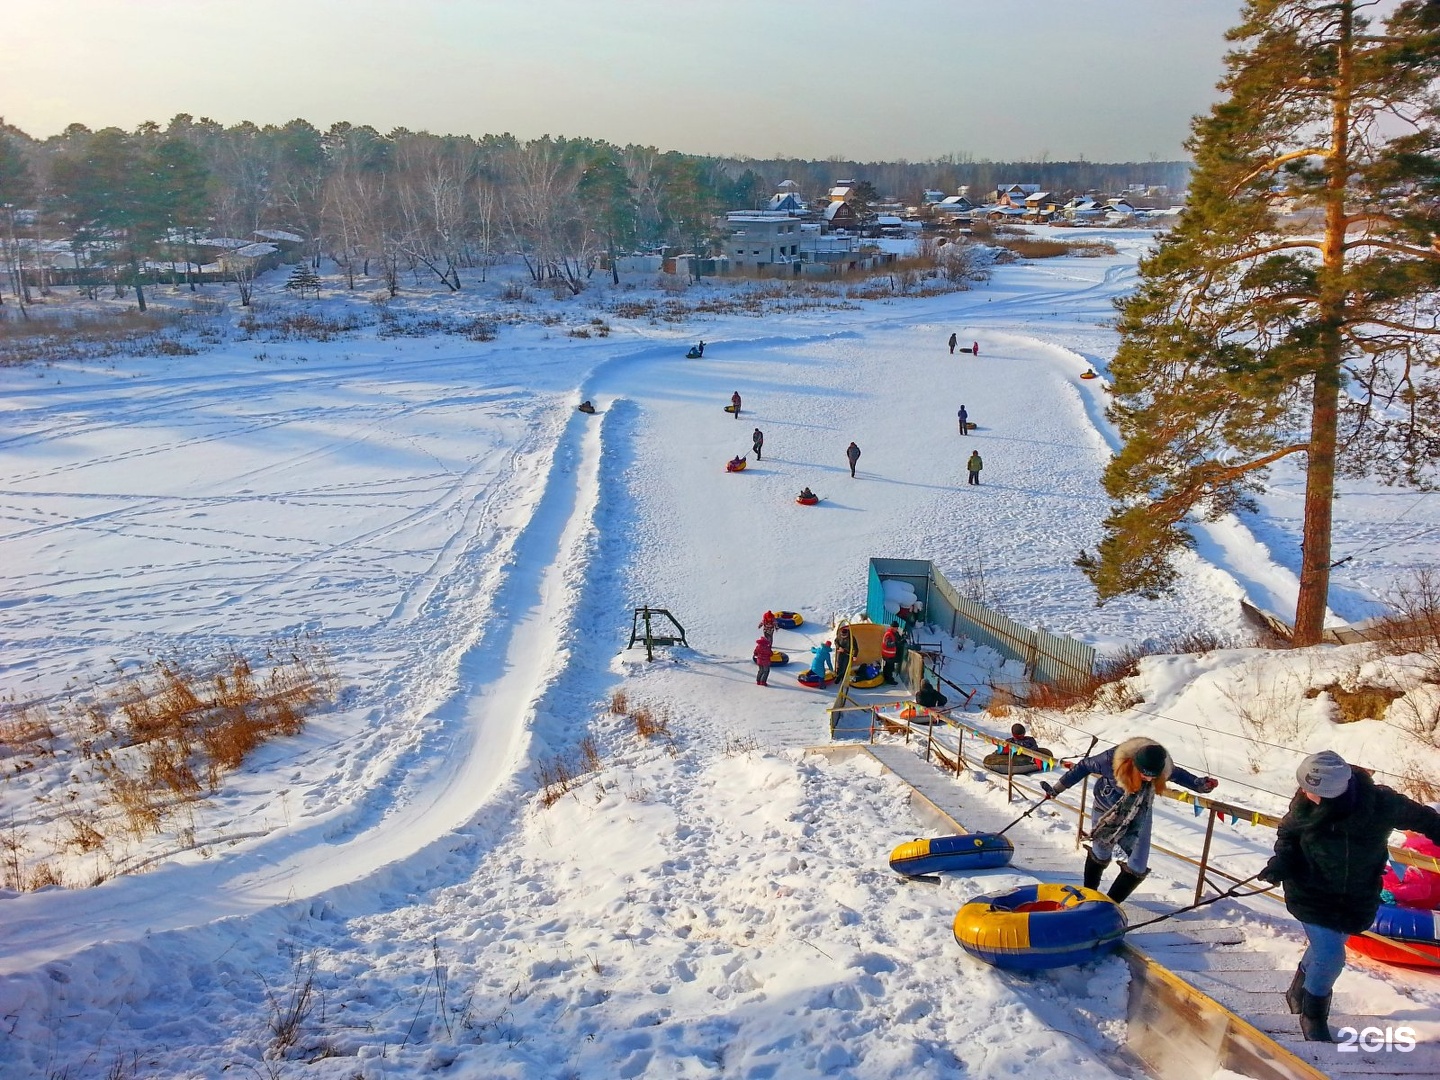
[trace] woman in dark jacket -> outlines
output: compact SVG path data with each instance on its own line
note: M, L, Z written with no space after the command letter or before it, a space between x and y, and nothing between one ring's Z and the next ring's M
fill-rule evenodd
M1298 789L1277 832L1274 855L1260 875L1265 880L1282 885L1287 909L1301 922L1309 943L1285 997L1292 1013L1299 1013L1305 1040L1333 1042L1327 1025L1334 985L1344 967L1346 937L1369 930L1380 905L1381 878L1387 862L1389 837L1397 829L1419 832L1440 843L1440 814L1374 781L1363 771L1354 769L1332 750L1308 756L1297 769Z

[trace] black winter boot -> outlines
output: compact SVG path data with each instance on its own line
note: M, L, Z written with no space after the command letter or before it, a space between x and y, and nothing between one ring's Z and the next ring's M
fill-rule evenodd
M1297 967L1297 970L1288 989L1285 994L1285 999L1291 1014L1299 1014L1302 1008L1305 971L1304 967Z
M1095 858L1092 853L1087 850L1087 854L1083 874L1083 884L1086 889L1098 890L1103 873L1110 864L1110 860L1102 861Z
M1328 1027L1328 1021L1333 995L1316 996L1302 989L1302 1002L1300 1014L1300 1023L1303 1038L1308 1041L1333 1043L1335 1041Z
M1108 892L1109 897L1117 903L1121 903L1128 898L1149 873L1135 874L1126 866L1122 866L1121 871Z

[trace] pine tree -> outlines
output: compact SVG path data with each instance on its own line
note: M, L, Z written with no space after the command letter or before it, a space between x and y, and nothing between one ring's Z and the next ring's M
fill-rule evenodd
M1124 439L1103 480L1114 504L1096 554L1079 558L1101 601L1128 591L1153 597L1172 588L1178 575L1172 557L1195 543L1186 522L1246 508L1272 465L1289 458L1303 459L1306 483L1302 561L1293 640L1302 646L1320 640L1331 571L1331 523L1336 474L1373 476L1387 482L1431 487L1440 455L1440 332L1435 295L1440 283L1440 108L1434 86L1440 71L1440 3L1404 0L1378 30L1362 15L1364 0L1250 0L1229 39L1241 45L1227 57L1226 98L1195 123L1188 147L1195 159L1188 206L1178 227L1141 263L1139 288L1119 304L1121 343L1112 367L1115 395L1109 414Z
M294 267L284 287L288 290L293 290L303 298L307 292L312 290L318 299L321 286L321 280L318 274L307 261L303 261Z

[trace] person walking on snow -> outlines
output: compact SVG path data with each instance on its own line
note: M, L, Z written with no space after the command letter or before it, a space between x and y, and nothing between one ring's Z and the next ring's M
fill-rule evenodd
M962 403L957 413L959 428L961 435L968 435L968 412Z
M1328 1023L1334 985L1344 967L1346 938L1369 929L1377 915L1390 834L1397 829L1417 832L1440 844L1440 813L1375 782L1363 770L1352 768L1337 752L1326 750L1306 757L1296 771L1298 788L1276 832L1275 853L1259 877L1282 886L1287 910L1299 920L1309 942L1285 996L1290 1012L1299 1014L1302 1034L1306 1041L1333 1042Z
M972 346L971 351L974 356L978 357L978 341L972 341Z
M949 351L953 356L957 345L957 335L952 332L948 340Z
M833 672L831 648L831 642L827 640L821 645L812 647L812 661L809 669L812 674L819 676L822 680L826 678L828 673Z
M971 485L980 485L980 473L983 467L983 462L978 450L972 452L967 462L966 467L968 471L968 483Z
M846 449L846 456L848 460L850 468L850 475L854 478L856 474L856 466L861 455L861 450L853 440Z
M737 420L740 414L741 408L741 397L737 390L732 395L731 402L734 415Z
M776 618L773 612L767 610L763 615L759 627L766 642L773 644L773 640L777 625Z
M761 460L763 443L764 439L763 432L757 427L752 434L752 445L757 461Z
M1126 899L1148 874L1155 795L1164 793L1166 783L1172 781L1200 794L1213 791L1219 782L1212 777L1198 777L1174 763L1163 746L1144 736L1128 739L1115 747L1077 762L1053 785L1041 782L1047 801L1091 775L1096 776L1090 834L1091 842L1084 866L1083 885L1096 890L1117 849L1125 855L1120 872L1107 894L1118 903Z
M756 684L762 686L767 686L773 657L773 648L770 642L762 637L756 640L753 657L757 667Z

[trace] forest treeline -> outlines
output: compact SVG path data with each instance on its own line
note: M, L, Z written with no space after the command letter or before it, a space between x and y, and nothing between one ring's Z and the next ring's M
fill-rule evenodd
M379 274L394 293L403 272L430 273L455 291L503 252L519 255L536 281L560 281L578 293L601 253L676 247L704 252L714 236L716 217L727 210L761 208L783 180L794 180L803 196L815 200L840 178L866 179L881 196L916 205L927 188L953 193L963 184L977 192L1010 182L1036 183L1054 191L1116 191L1133 184L1184 186L1189 163L977 162L952 157L928 162L857 162L707 157L585 138L443 135L338 123L323 131L301 118L282 125L222 124L180 113L165 125L147 123L132 131L76 125L42 141L0 121L0 205L6 209L6 260L14 290L25 288L20 263L36 241L64 241L84 260L128 270L138 286L147 261L207 235L251 239L258 230L285 230L304 239L311 259L332 258L353 284L358 275Z

